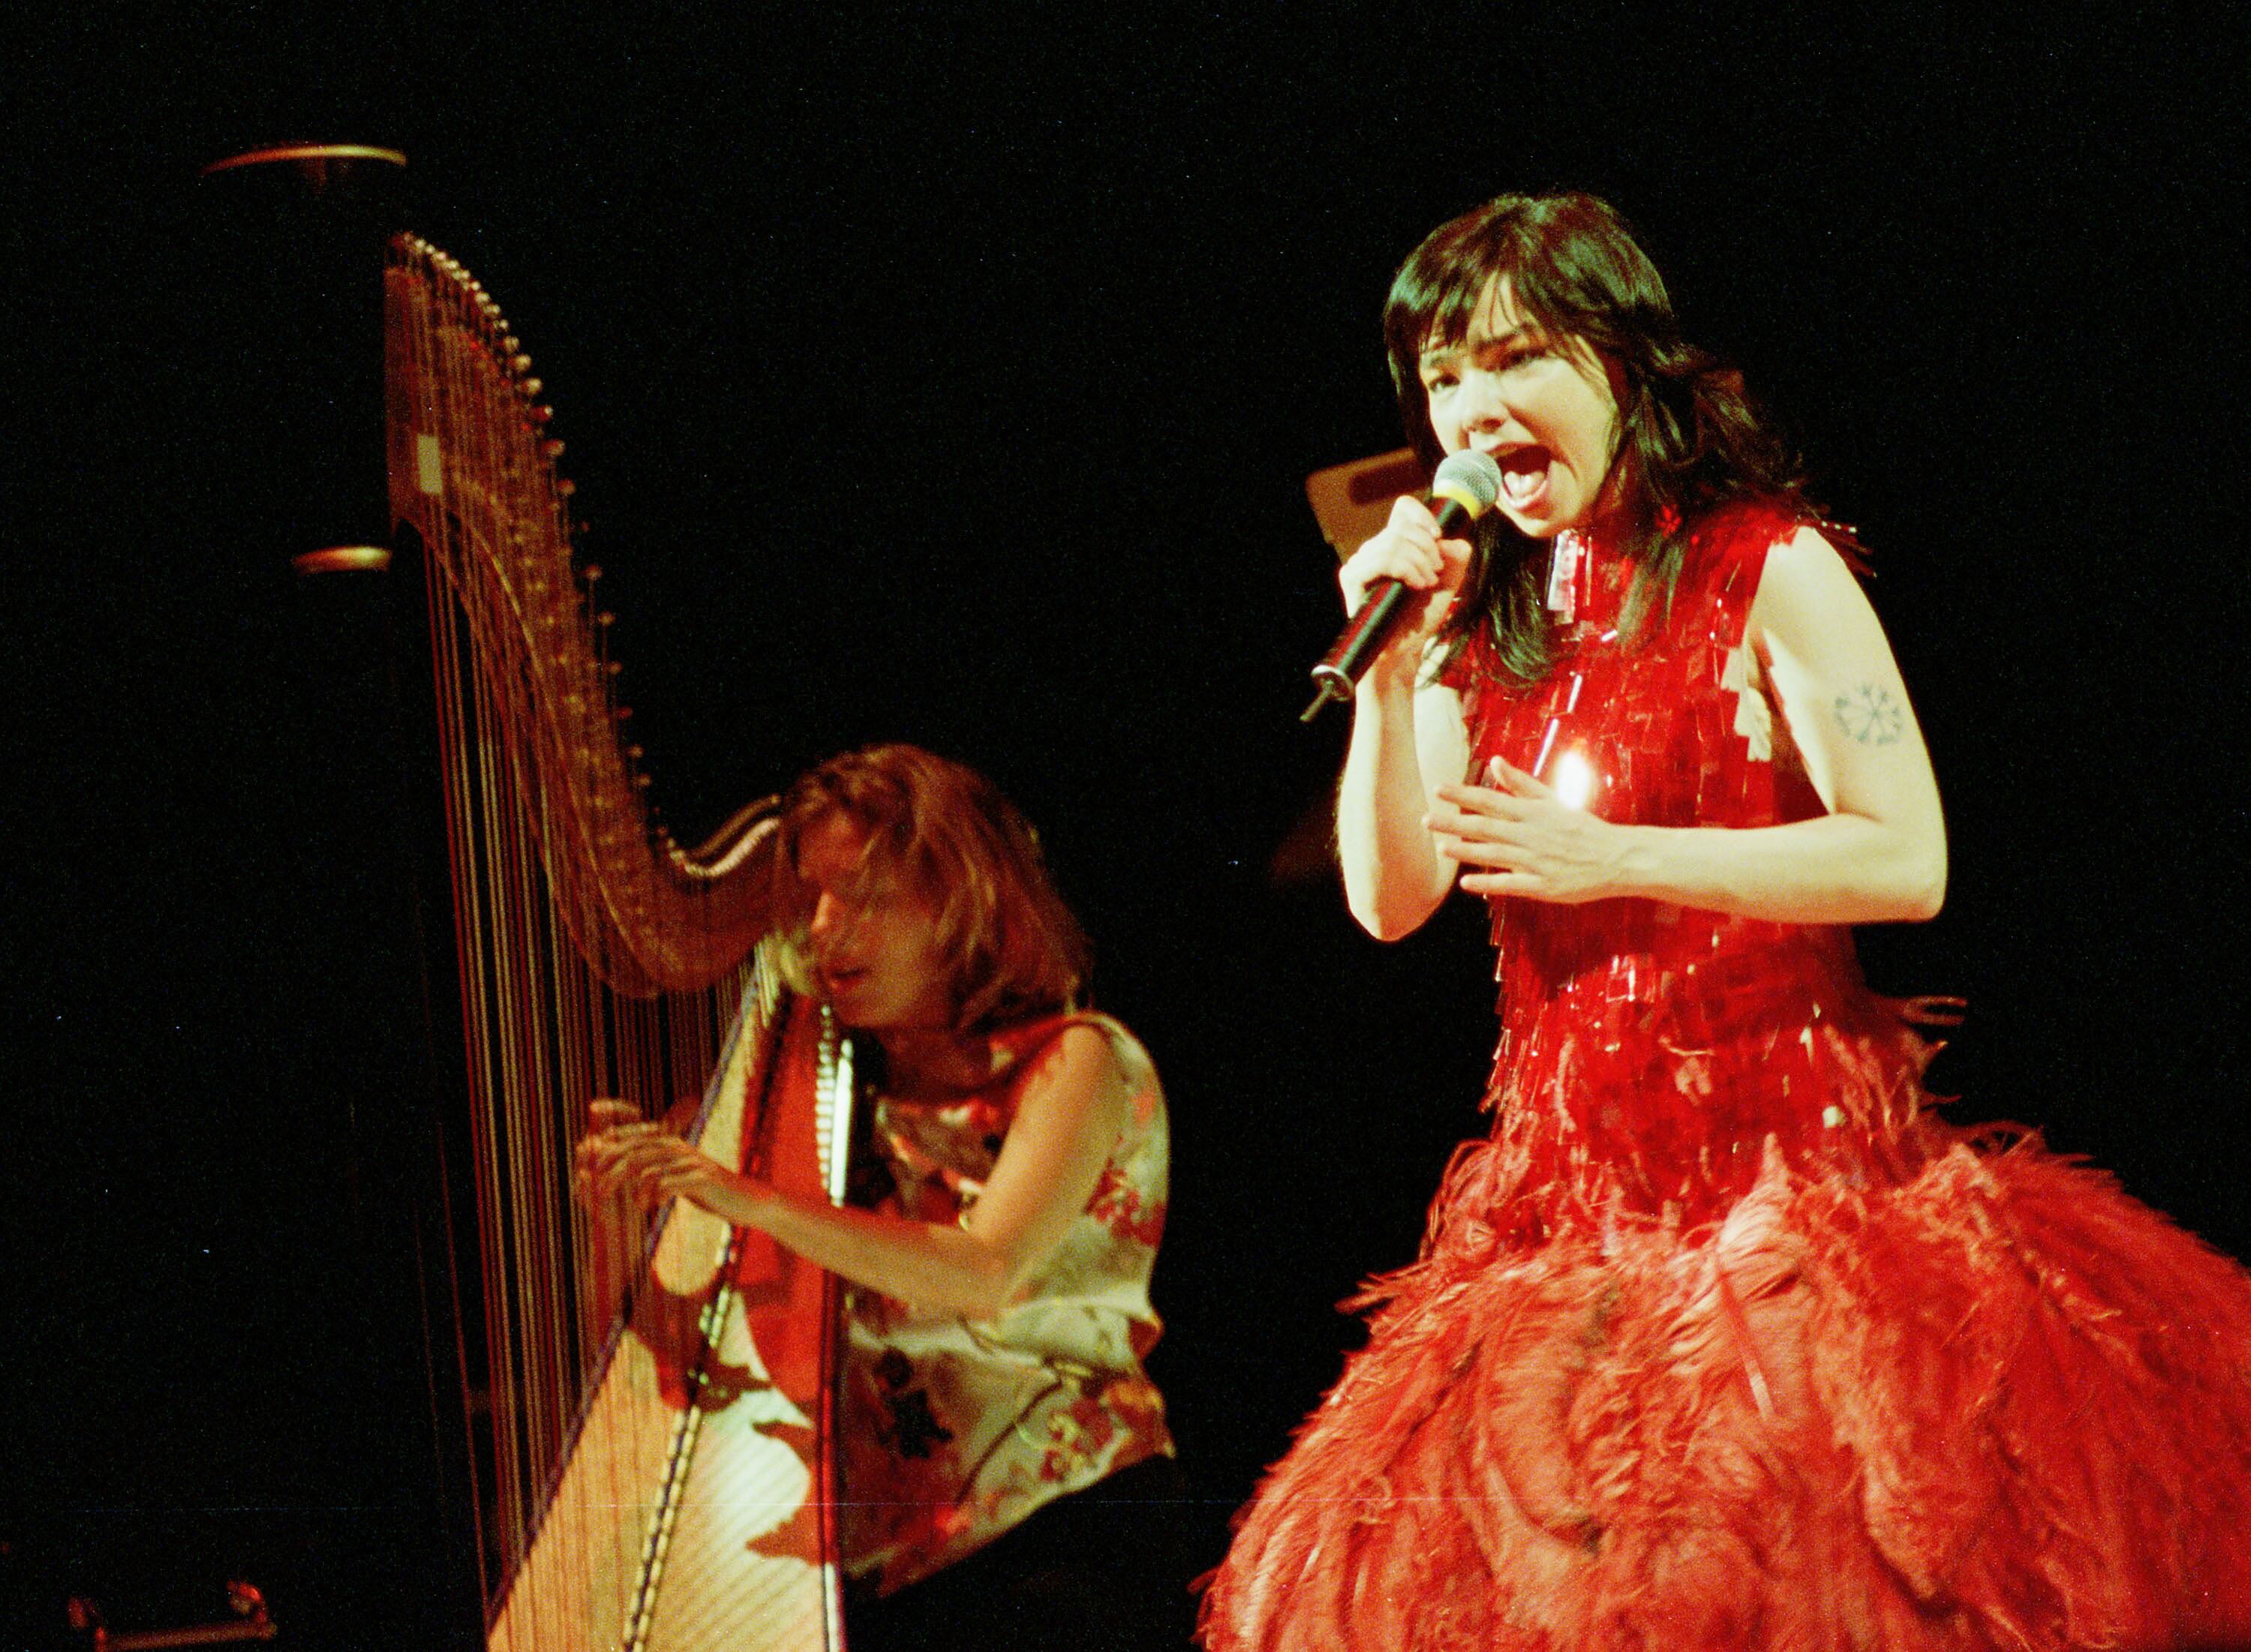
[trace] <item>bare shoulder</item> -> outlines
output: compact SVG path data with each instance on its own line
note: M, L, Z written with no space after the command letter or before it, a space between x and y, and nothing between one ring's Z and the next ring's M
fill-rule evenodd
M1801 523L1770 546L1760 586L1761 600L1771 594L1783 599L1816 599L1841 591L1860 593L1860 577L1843 552L1812 523Z
M1028 1103L1041 1096L1074 1096L1086 1098L1129 1087L1147 1067L1148 1058L1136 1039L1120 1024L1105 1016L1089 1015L1070 1020L1028 1064L1020 1100Z
M1027 1091L1101 1070L1115 1062L1111 1039L1100 1026L1075 1018L1045 1036L1022 1054L1014 1081Z
M1825 536L1811 524L1802 524L1773 543L1768 553L1751 612L1753 628L1770 637L1811 646L1818 639L1856 636L1876 628L1875 615L1853 562Z
M1115 1033L1100 1022L1077 1020L1064 1028L1048 1051L1045 1061L1065 1073L1098 1074L1120 1065L1119 1045L1121 1038L1130 1043L1131 1036L1119 1026Z
M1151 1066L1151 1056L1135 1033L1117 1018L1102 1012L1090 1010L1077 1013L1063 1035L1079 1042L1082 1047L1090 1047L1106 1052L1108 1059L1126 1070Z
M1153 1057L1136 1035L1115 1018L1098 1013L1085 1013L1068 1028L1064 1036L1071 1041L1075 1054L1064 1059L1072 1063L1070 1070L1101 1097L1099 1104L1119 1127L1141 1133L1163 1130L1167 1109L1164 1089Z

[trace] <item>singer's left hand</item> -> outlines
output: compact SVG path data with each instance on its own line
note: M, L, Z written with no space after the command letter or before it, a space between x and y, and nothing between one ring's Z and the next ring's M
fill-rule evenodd
M1486 764L1490 786L1444 784L1437 788L1437 804L1424 819L1440 854L1460 864L1460 887L1472 894L1514 895L1555 903L1578 903L1627 894L1625 860L1631 833L1562 801L1553 788L1495 757Z

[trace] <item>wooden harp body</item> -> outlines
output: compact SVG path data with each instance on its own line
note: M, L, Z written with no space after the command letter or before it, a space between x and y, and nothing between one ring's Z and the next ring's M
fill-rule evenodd
M682 1204L657 1232L632 1302L612 1332L535 1517L510 1526L504 1586L490 1607L487 1644L496 1652L616 1648L801 1652L839 1648L830 1432L837 1326L835 1280L758 1235ZM765 1165L772 1179L806 1193L828 1192L818 1179L842 1165L831 1151L830 1099L850 1090L819 1013L774 991L763 971L746 990L743 1013L716 1075L700 1135L708 1150Z

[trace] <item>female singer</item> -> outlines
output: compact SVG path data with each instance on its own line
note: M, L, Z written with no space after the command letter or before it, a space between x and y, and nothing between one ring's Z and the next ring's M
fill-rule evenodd
M1342 570L1348 609L1374 578L1401 578L1423 597L1359 688L1338 820L1348 905L1379 937L1415 930L1457 884L1490 902L1502 988L1489 1138L1464 1146L1438 1192L1421 1260L1377 1286L1372 1336L1246 1511L1204 1608L1215 1649L2176 1648L2251 1642L2251 1275L2027 1135L1959 1130L1927 1112L1925 1041L1860 978L1847 924L1931 917L1947 880L1940 802L1906 689L1839 533L1824 528L1730 370L1681 338L1662 281L1610 207L1568 195L1502 197L1434 232L1402 268L1385 318L1399 400L1423 459L1476 447L1500 464L1499 516L1455 542L1410 498Z
M887 745L831 759L795 783L779 808L774 858L790 919L789 970L855 1039L862 1068L874 1067L875 1198L868 1209L795 1198L729 1169L619 1103L601 1102L578 1163L594 1194L626 1186L648 1204L679 1196L772 1237L848 1281L849 1350L841 1435L848 1634L855 1651L951 1642L973 1621L1008 1646L1143 1645L1126 1627L1179 1615L1186 1572L1146 1577L1177 1516L1178 1478L1161 1400L1140 1365L1160 1331L1146 1293L1167 1197L1167 1116L1150 1058L1124 1026L1077 1007L1088 957L1084 934L1049 884L1032 829L987 780L911 745Z

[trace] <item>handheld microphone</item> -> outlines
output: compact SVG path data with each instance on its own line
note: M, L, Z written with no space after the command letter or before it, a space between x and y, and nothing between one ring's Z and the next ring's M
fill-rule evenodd
M1347 699L1416 592L1397 578L1385 577L1370 583L1361 602L1325 658L1311 670L1317 693L1299 720L1309 722L1329 702ZM1498 501L1501 480L1500 467L1489 455L1472 450L1451 455L1437 467L1430 495L1441 537L1459 538Z

